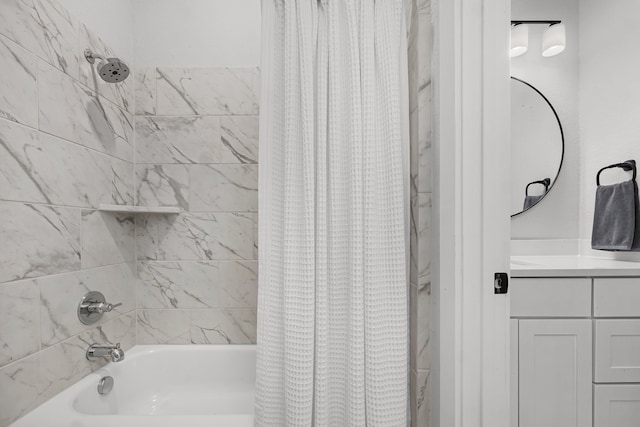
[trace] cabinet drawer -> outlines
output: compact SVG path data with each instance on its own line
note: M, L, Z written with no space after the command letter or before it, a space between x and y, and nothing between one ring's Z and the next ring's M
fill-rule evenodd
M636 320L595 320L595 382L599 383L620 382L640 382L640 319Z
M594 317L640 317L640 278L604 278L600 279L594 279Z
M591 279L585 278L519 278L512 280L511 293L511 317L591 317Z
M640 423L640 385L594 385L594 427L637 427Z

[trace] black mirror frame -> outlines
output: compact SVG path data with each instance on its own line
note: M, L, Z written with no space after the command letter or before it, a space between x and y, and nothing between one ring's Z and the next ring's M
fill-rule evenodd
M563 128L559 117L556 110L551 103L544 94L535 87L529 83L521 79L511 76L511 79L519 82L524 84L532 89L541 96L551 109L557 121L560 131L562 147L561 157L557 172L551 184L541 199L533 205L527 209L516 213L511 215L511 219L526 212L530 210L534 207L538 205L547 196L554 186L559 177L563 165L565 153L565 140Z

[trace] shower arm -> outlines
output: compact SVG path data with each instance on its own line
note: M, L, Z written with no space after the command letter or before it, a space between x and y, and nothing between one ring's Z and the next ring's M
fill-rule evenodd
M107 59L103 56L99 54L94 53L89 49L85 49L84 54L84 55L86 59L89 63L94 64L96 60L96 59L103 60Z

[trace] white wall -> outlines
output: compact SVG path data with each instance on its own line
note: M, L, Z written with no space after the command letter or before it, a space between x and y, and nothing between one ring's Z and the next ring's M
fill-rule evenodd
M533 20L561 20L567 25L567 48L562 54L545 59L541 54L541 36L546 27L542 25L530 25L529 50L525 55L511 59L511 74L528 82L540 90L554 106L561 120L565 136L565 154L564 163L556 184L546 198L529 211L512 220L512 239L577 239L579 232L579 210L580 143L578 133L578 0L512 0L512 19Z
M108 45L113 48L116 53L124 59L131 61L133 57L133 52L132 31L133 23L132 0L111 0L107 1L97 0L59 0L62 5L66 7L73 16L86 25Z
M251 67L259 65L260 57L260 0L133 0L133 41L135 61L136 66L211 67Z
M637 47L637 42L640 38L640 26L637 21L640 14L640 2L625 0L580 0L580 21L581 27L580 44L580 130L582 151L581 196L581 215L580 238L590 240L596 184L595 175L602 166L634 158L640 165L640 85L637 80L640 67L640 52ZM628 175L620 174L614 178L628 179ZM608 254L599 250L600 255Z

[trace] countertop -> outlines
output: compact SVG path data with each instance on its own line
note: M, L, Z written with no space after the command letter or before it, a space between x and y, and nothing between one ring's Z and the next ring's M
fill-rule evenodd
M636 276L640 277L640 262L622 261L602 258L579 256L561 256L511 256L511 276L515 278L522 277L623 277Z

